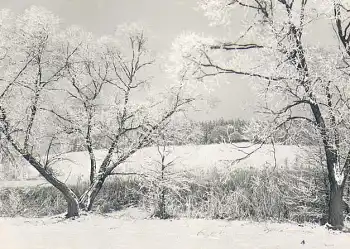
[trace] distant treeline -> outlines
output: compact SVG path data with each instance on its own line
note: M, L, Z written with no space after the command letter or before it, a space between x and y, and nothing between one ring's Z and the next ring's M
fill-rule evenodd
M250 128L253 121L249 121L242 119L222 119L194 122L187 128L193 130L191 138L183 140L178 140L171 144L176 145L196 144L201 145L223 143L232 143L247 142L260 143L264 141L259 135L260 131L255 129L254 131ZM266 142L269 143L273 142L275 143L287 145L313 145L317 143L314 133L314 128L307 123L302 121L289 127L283 127L279 130L274 132ZM85 150L84 145L84 139L76 139L70 142L72 151L78 151ZM94 135L93 138L98 143L95 143L98 147L94 149L103 149L108 142L103 136ZM263 133L264 127L263 122L255 121L255 124L259 122L258 127L261 127L261 133ZM179 134L179 136L185 136L185 134ZM188 129L183 131L188 133Z
M198 140L200 144L227 143L234 143L245 142L262 143L263 141L262 137L266 138L266 136L259 136L264 132L264 127L265 123L261 121L249 121L241 119L230 119L228 120L222 119L213 120L198 122L198 125L200 130L199 134L200 138ZM266 134L269 138L264 142L270 143L272 142L285 145L313 145L317 144L317 135L315 135L315 129L309 123L302 121L294 121L293 126L283 126L278 130L271 134ZM259 128L251 129L252 125Z
M228 120L222 119L217 120L202 121L198 123L200 131L200 144L208 144L229 142L233 143L242 142L246 142L250 140L246 131L249 124L250 123L246 121L241 119L232 119Z

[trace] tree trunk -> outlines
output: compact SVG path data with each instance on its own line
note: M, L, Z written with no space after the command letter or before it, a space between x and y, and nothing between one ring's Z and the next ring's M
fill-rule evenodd
M81 207L87 211L91 211L92 209L93 204L96 198L96 197L100 191L106 178L105 176L99 176L94 182L88 189L88 190L84 192L84 193L80 198L79 203L80 207Z
M343 194L343 187L338 185L336 182L330 184L330 194L329 205L328 218L328 222L332 227L333 228L337 230L341 230L343 228L344 224L344 216L343 211L344 213Z
M329 188L328 213L328 223L331 229L338 230L342 230L344 226L344 207L345 209L343 198L344 186L346 178L345 176L345 172L339 172L340 168L338 158L338 150L330 147L328 141L324 139L325 154L326 158L326 162L328 174Z
M165 191L164 187L162 187L160 195L158 197L158 212L160 213L155 215L157 216L161 219L166 219L167 217L166 210L165 195Z
M79 203L77 199L71 198L66 198L67 204L67 211L66 218L69 218L79 216Z
M72 217L79 216L79 204L78 199L75 193L64 183L60 181L51 175L47 173L43 174L42 174L47 181L52 184L55 188L61 192L65 199L67 203L67 211L66 218L70 218Z
M70 218L72 217L79 216L79 204L78 199L75 193L64 183L60 181L53 176L49 174L41 168L38 168L41 170L38 170L45 179L50 183L58 190L62 193L67 203L67 211L66 218ZM33 166L33 161L32 164Z
M56 179L49 178L45 177L52 185L62 193L67 203L67 211L66 218L70 218L72 217L79 216L79 204L78 199L74 192L65 184Z
M74 192L63 182L58 179L53 175L48 172L47 171L32 155L28 154L22 153L23 158L27 160L48 182L54 187L62 193L64 197L67 202L67 212L66 217L69 218L76 216L79 216L79 205L78 198ZM19 147L15 147L17 151L21 152L22 151L17 148Z

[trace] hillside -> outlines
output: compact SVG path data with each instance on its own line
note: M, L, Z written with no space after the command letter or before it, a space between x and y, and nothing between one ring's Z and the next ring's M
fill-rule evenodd
M308 154L304 151L309 148L302 148L295 146L275 145L275 153L272 145L265 145L260 149L249 157L232 165L234 161L243 157L248 153L257 148L257 146L246 148L241 148L251 145L247 143L241 143L232 145L226 144L196 145L177 146L169 148L169 154L166 159L167 162L174 160L173 170L183 170L191 172L218 170L231 170L237 168L251 167L258 168L262 168L266 166L275 166L275 159L277 167L304 166L309 165L309 163L302 163ZM87 180L89 173L89 158L87 152L74 152L62 156L62 160L57 162L53 167L58 174L60 180L70 183L74 183L79 180ZM148 147L137 152L124 163L117 168L115 172L147 172L147 170L157 167L160 157L156 147ZM28 178L37 179L29 181L6 181L0 182L0 186L27 185L35 185L43 182L36 171L30 165L24 165L27 171ZM95 153L99 164L103 160L106 150L97 150Z

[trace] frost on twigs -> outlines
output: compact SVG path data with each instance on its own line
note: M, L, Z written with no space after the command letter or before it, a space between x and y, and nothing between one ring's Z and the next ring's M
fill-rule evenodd
M200 63L205 61L205 54L210 52L210 46L214 44L214 39L210 37L206 37L190 32L186 32L177 37L172 44L171 52L170 57L170 64L168 70L175 78L180 79L190 79L191 75L194 78L200 75L200 71L201 67Z
M121 24L117 26L115 34L118 35L132 37L138 37L145 33L149 33L148 32L145 26L140 23L134 22L132 23L127 23Z
M40 7L33 6L26 10L23 15L18 17L16 21L16 29L21 33L22 37L20 42L27 42L31 43L39 38L43 39L47 36L49 37L54 34L58 30L60 22L59 18L47 10ZM33 37L35 39L29 39ZM41 44L37 44L38 47Z
M222 46L224 45L219 43L213 37L201 35L190 32L185 32L176 38L172 45L171 52L169 58L169 62L166 69L173 80L181 82L185 82L185 81L195 89L199 88L203 88L211 92L214 87L219 85L219 82L226 74L222 68L228 68L231 63L235 63L239 64L239 60L234 56L233 57L223 56L218 49L213 49L213 47Z
M199 8L203 11L205 16L211 21L211 25L226 25L230 23L231 9L235 0L199 0L198 2Z

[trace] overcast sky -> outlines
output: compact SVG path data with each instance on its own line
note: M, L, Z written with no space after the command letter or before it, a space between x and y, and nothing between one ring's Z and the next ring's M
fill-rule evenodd
M65 25L78 25L89 31L97 35L107 35L112 33L117 25L127 22L140 22L151 32L150 41L151 49L161 54L166 54L169 49L174 38L178 35L185 31L193 31L210 35L221 35L225 32L223 28L209 27L209 22L200 11L195 10L196 4L196 0L0 0L0 8L9 8L16 12L20 12L32 5L43 6L60 17ZM252 115L250 108L245 108L246 104L254 101L254 95L245 82L237 77L232 77L230 84L222 84L219 89L212 93L212 96L220 100L220 102L215 109L208 109L203 112L195 114L197 119L214 119L222 117L227 118L250 118ZM312 36L317 40L324 39L324 30L320 29L315 29ZM159 73L157 81L163 81L169 80L163 75Z

